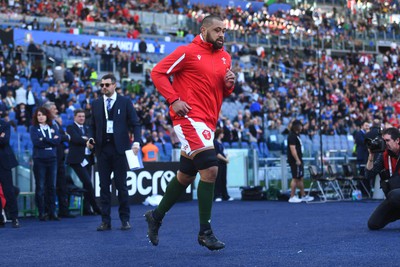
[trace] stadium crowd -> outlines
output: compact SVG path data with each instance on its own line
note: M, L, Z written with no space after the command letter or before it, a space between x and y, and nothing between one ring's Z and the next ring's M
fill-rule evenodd
M55 18L63 18L65 28L84 28L83 22L101 22L121 26L115 30L126 31L128 38L139 38L141 33L162 34L161 28L165 25L141 25L140 18L136 11L146 11L173 14L180 14L199 22L205 13L219 14L226 19L229 29L234 31L238 34L257 34L265 36L289 35L298 37L303 36L315 36L317 32L313 19L314 13L310 4L302 3L287 11L280 10L273 14L268 13L268 4L258 10L254 9L251 5L245 7L237 6L208 5L202 4L192 4L188 1L172 1L171 5L166 4L166 1L155 1L151 0L133 1L122 0L118 1L65 1L8 1L3 1L0 12L9 15L22 14L21 27L36 30L61 31L60 22ZM354 39L365 33L371 37L384 33L389 34L400 34L399 20L391 16L400 10L398 0L388 0L386 1L348 1L347 7L344 12L337 11L343 7L337 6L328 11L315 9L321 21L319 32L321 38L341 40L347 38ZM36 18L28 22L24 16L47 17L54 19L50 24L41 25Z
M321 107L322 129L323 135L334 135L353 134L363 122L378 118L384 122L396 126L400 125L399 119L400 105L397 89L400 81L398 65L399 48L394 45L384 53L352 53L339 57L334 57L322 50L318 75L317 51L307 48L273 47L264 49L263 60L252 61L252 64L243 64L240 57L257 53L257 48L249 44L227 44L227 49L231 51L235 63L233 69L239 75L234 93L226 102L235 103L239 108L237 114L232 114L231 109L223 109L219 126L225 129L224 142L268 143L270 149L274 149L268 140L271 133L285 133L291 120L300 119L305 125L303 132L312 139L318 130L318 114ZM111 70L111 59L115 60L119 74L119 93L130 99L138 111L144 126L144 137L155 136L152 132L162 133L163 136L173 135L168 115L168 107L155 90L147 69L143 78L135 80L129 78L129 72L143 73L143 63L157 63L150 59L151 54L146 52L146 42L142 38L143 48L139 53L122 52L118 47L94 46L90 44L69 43L52 40L39 44L31 43L26 50L33 57L25 58L23 47L17 47L14 51L4 45L0 55L0 63L3 82L0 88L2 102L0 108L3 117L10 113L15 125L30 125L32 109L48 101L55 102L61 114L70 114L75 108L83 107L90 118L90 103L99 96L96 82L98 74L93 66L76 64L69 69L61 62L55 66L42 66L42 61L49 47L58 47L67 50L69 56L80 57L98 55L106 70ZM225 8L218 6L191 5L191 9L183 11L191 16L196 17L209 12L219 13L228 19L233 30L247 29L253 31L262 30L264 34L283 33L284 29L278 31L266 25L296 25L297 29L312 29L312 14L294 9L287 12L279 12L271 16L262 10L256 13L238 8ZM33 11L41 12L62 14L67 19L69 14L74 13L77 19L86 19L79 10L87 9L102 13L106 19L115 16L121 17L123 10L132 8L131 3L124 1L103 2L102 6L99 1L91 1L81 8L82 2L73 2L68 10L62 1L47 2L44 6L42 1L28 3L24 6L16 4L12 10L26 14ZM365 20L362 15L356 22L356 27L348 27L340 23L346 21L333 8L330 19L322 13L323 21L319 31L322 37L329 35L336 36L342 32L345 37L362 30L359 26ZM34 103L27 103L25 90L34 92ZM161 11L152 8L163 4L157 2L147 7L142 5L146 10ZM63 116L65 127L71 122L71 115ZM287 28L287 33L298 33ZM320 102L318 94L321 90L322 97ZM3 5L3 11L11 10ZM350 11L346 16L355 16ZM77 12L72 12L73 8L77 8ZM127 70L130 62L131 69Z

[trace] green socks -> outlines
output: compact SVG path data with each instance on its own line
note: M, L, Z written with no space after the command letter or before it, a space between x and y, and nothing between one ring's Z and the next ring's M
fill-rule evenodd
M201 228L204 229L208 227L210 229L211 212L214 194L214 183L212 183L204 182L200 180L198 184L197 194L199 211L200 223Z
M184 191L186 190L186 186L182 185L177 179L175 176L170 182L167 187L166 191L160 203L153 213L153 216L156 220L161 221L165 215L181 196Z
M210 223L212 206L214 194L214 183L204 182L200 180L198 184L197 193L199 211L200 225L200 232L204 232L206 230L211 229ZM165 194L158 207L154 210L153 215L154 219L161 222L165 215L170 209L177 201L186 189L186 187L179 182L175 176L168 185Z

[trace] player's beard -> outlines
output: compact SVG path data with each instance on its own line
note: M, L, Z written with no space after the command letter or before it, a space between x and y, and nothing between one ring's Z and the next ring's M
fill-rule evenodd
M217 50L222 48L224 44L224 38L222 37L215 39L217 40L212 40L212 39L209 33L207 33L206 36L206 41L212 44L214 49ZM220 45L218 42L217 42L218 40L222 42Z

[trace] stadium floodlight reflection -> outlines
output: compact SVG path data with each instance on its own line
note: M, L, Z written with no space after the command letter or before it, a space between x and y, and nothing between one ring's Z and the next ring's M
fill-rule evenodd
M324 173L323 152L322 130L322 103L323 105L321 90L320 64L321 52L321 48L319 31L319 27L322 22L322 20L320 16L320 13L316 10L314 10L312 14L313 22L314 20L314 25L316 26L317 42L316 48L317 64L317 80L316 84L318 85L318 100L319 104L318 115L318 120L320 148L320 170L322 174Z

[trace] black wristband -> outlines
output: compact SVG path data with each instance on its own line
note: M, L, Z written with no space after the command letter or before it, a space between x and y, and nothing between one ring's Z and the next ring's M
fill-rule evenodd
M175 100L169 105L171 105L177 101L180 100L179 98Z

